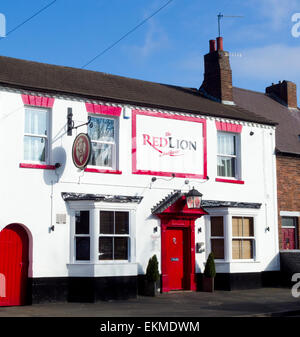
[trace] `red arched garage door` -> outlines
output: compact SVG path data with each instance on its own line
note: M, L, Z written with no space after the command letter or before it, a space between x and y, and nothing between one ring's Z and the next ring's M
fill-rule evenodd
M19 224L13 224L4 228L0 233L0 306L11 306L24 305L26 300L26 289L28 273L28 255L29 245L27 233Z

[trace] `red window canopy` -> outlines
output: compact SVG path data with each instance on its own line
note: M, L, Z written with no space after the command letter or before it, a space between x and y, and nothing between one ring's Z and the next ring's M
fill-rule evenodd
M41 96L30 95L22 94L22 99L24 104L27 105L43 107L52 108L54 103L54 98L49 97Z
M122 108L120 107L109 106L97 104L90 103L86 103L86 109L88 113L101 114L115 116L120 116Z
M217 130L221 131L237 133L241 133L242 131L242 126L243 125L230 123L224 122L215 121Z

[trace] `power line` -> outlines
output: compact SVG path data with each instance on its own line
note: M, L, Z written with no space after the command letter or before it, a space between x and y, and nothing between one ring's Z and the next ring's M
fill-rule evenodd
M12 29L8 32L7 31L6 36L10 35L12 33L28 22L32 19L38 15L42 12L44 11L54 4L58 0L55 0L53 1L38 11L21 23ZM6 37L1 37L1 39L5 38Z
M123 35L123 36L106 48L81 67L82 69L86 67L93 62L98 58L111 49L121 41L136 30L150 19L157 14L163 9L169 5L170 3L174 1L175 0L170 0L162 6L141 22L129 31Z

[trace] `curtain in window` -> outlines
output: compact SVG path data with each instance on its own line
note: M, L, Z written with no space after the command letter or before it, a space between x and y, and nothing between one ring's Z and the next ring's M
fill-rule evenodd
M236 136L232 134L228 133L218 133L218 151L217 166L218 176L227 177L235 177L236 173L235 169L236 163Z
M92 153L89 164L91 165L103 167L113 167L113 162L115 143L115 123L113 119L91 117L92 127L89 127L88 132L92 142Z
M232 234L233 238L232 245L232 259L252 259L254 251L254 227L253 218L243 217L232 217Z
M24 151L24 159L30 161L35 161L46 162L47 131L47 110L25 109L25 118Z
M47 111L45 110L30 109L26 109L25 112L25 134L43 135L47 135Z
M222 133L218 133L218 154L229 155L236 155L235 140L235 135L231 134Z

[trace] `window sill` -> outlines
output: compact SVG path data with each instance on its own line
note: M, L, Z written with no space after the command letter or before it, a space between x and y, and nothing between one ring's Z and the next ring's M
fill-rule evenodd
M221 178L216 178L215 181L217 182L230 183L239 184L243 184L246 183L242 180L227 179Z
M136 276L138 273L138 267L137 263L134 263L125 261L125 263L116 262L106 263L107 264L101 263L92 263L94 262L86 263L80 263L78 262L67 264L67 267L69 272L69 276L78 277L96 277L129 276Z
M96 173L114 174L122 174L122 171L109 169L101 169L91 168L87 168L83 171L87 172Z
M26 168L37 169L41 169L54 170L57 168L53 165L39 164L20 163L19 166L21 168Z

